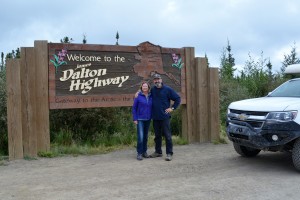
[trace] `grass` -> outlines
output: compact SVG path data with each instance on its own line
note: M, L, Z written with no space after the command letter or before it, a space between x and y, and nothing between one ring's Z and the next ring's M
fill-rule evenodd
M29 160L27 161L34 160L38 160L36 159L38 158L34 157L28 155L25 155L24 158L24 160Z
M90 155L103 154L123 149L136 148L136 137L130 136L130 138L126 137L121 134L117 134L109 138L103 139L104 140L96 145L87 144L81 145L83 144L77 144L73 141L72 143L59 142L53 143L51 145L50 151L42 151L38 152L38 156L48 158L58 157L68 155L76 156L81 155ZM185 145L189 142L183 138L179 136L172 136L173 145ZM148 145L149 149L155 147L154 138L154 134L149 132ZM226 143L226 135L224 127L221 132L221 136L220 140L213 143L215 144ZM0 156L0 166L5 165L8 160L8 156ZM35 160L38 158L29 156L24 156L24 160ZM165 146L165 140L163 139L162 145ZM111 141L105 141L109 139Z
M44 157L54 157L66 155L71 155L75 156L80 155L89 155L102 154L114 151L128 147L128 146L123 145L109 146L99 145L101 146L82 145L73 144L69 146L59 146L54 144L51 148L51 152L41 152L40 151L39 156Z
M220 138L219 140L215 140L214 139L213 144L227 144L228 142L228 140L226 132L226 127L224 125L220 125Z
M7 162L9 158L8 156L4 156L0 155L0 166L6 166L7 164Z
M75 156L82 155L92 155L109 153L110 152L123 149L136 148L136 139L130 141L130 143L127 139L126 142L118 144L111 145L110 143L108 144L104 143L97 145L98 146L85 144L86 145L80 145L73 142L71 145L64 145L55 143L51 144L51 150L46 152L42 151L37 154L40 157L52 158L67 155L71 155ZM185 145L189 143L184 139L178 136L174 136L172 137L173 141L173 145ZM154 147L154 135L150 133L148 141L148 146L149 148ZM119 135L120 139L122 142L122 136ZM163 141L163 145L165 145L164 139ZM115 140L117 140L116 137Z

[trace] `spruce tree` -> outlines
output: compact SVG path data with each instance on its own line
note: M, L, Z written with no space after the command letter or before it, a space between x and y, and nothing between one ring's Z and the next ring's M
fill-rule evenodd
M290 52L290 54L286 55L284 55L284 61L282 62L281 73L282 74L284 74L284 72L287 66L289 65L296 64L300 63L300 59L297 56L296 48L296 44L294 41L294 46L292 46L292 48Z
M223 50L223 51L221 59L221 65L220 74L221 78L230 79L232 79L234 77L234 73L236 69L235 67L234 69L235 63L235 59L233 58L233 54L231 52L231 46L228 39L227 47Z
M65 43L69 44L69 43L73 42L73 39L68 37L69 36L65 36L64 38L60 40L61 43Z
M4 54L5 53L1 52L1 67L0 71L2 71L4 68Z
M116 36L117 42L116 40L116 45L119 45L118 41L119 37L119 34L117 30Z
M86 44L87 42L86 36L87 35L83 34L83 44Z

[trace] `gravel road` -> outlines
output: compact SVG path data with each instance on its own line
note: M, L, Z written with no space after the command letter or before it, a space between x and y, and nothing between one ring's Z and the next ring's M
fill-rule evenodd
M290 154L282 153L262 152L257 157L248 159L238 156L234 151L231 143L218 145L206 143L204 144L193 144L181 146L174 146L174 159L170 162L164 161L164 158L155 158L139 161L135 160L135 149L123 150L101 155L51 158L41 158L32 161L22 160L10 161L6 166L0 166L0 200L71 200L136 199L151 200L171 199L231 200L280 200L284 199L291 200L300 198L300 174L293 167Z

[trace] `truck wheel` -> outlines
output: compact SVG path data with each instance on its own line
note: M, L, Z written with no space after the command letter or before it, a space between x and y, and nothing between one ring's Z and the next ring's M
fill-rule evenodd
M244 157L254 157L259 154L260 150L261 151L260 149L256 149L248 147L243 146L236 143L233 143L234 148L237 153ZM299 149L300 151L300 148Z
M300 170L300 138L296 140L293 147L292 152L292 158L294 166L297 170Z

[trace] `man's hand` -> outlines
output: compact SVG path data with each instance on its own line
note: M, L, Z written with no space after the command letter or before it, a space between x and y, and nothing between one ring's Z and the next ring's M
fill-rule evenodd
M137 126L138 122L139 121L133 121L135 125L136 124Z
M165 111L166 114L170 113L174 110L171 108L167 108Z
M138 97L139 91L135 93L135 98L137 98Z

